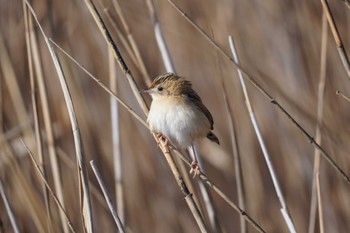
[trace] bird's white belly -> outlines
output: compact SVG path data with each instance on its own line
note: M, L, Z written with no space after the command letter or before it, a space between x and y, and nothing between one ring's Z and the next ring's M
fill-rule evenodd
M163 101L158 101L154 100L152 103L147 122L148 121L151 131L162 134L168 138L174 145L180 149L186 148L192 144L194 140L198 138L205 137L209 130L210 125L208 120L204 114L197 109L189 105L184 103L178 104L171 103Z

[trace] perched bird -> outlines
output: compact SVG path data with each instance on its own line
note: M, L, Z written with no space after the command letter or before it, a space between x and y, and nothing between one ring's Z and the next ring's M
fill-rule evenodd
M160 140L167 142L170 141L176 148L181 150L191 148L195 158L191 165L191 169L190 173L194 172L195 175L199 175L201 172L198 162L197 156L195 152L194 145L195 141L206 137L212 141L219 144L219 141L216 135L212 132L214 123L212 115L202 102L201 98L199 96L192 88L191 82L182 77L176 75L172 73L165 73L155 79L149 87L143 91L148 93L152 96L152 101L147 121L149 125L150 130L158 136Z

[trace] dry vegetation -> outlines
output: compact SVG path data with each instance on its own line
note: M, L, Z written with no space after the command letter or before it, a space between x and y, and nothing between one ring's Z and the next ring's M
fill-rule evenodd
M80 206L76 151L70 119L57 72L44 39L35 21L29 17L28 26L33 25L35 33L26 35L25 18L22 1L0 1L0 124L0 232L70 232L69 228L52 195L44 188L42 180L25 146L33 153L51 188L63 205L76 232L84 232ZM335 92L339 90L345 96L350 96L350 80L340 58L332 32L327 26L322 29L322 5L320 1L243 1L191 1L175 0L176 4L228 54L232 57L228 39L229 34L234 37L242 67L270 95L311 135L316 135L316 125L320 126L317 141L322 137L321 146L346 174L350 176L349 139L350 102ZM168 165L149 130L120 105L116 117L110 95L55 46L73 102L83 145L83 154L90 184L92 210L93 232L118 232L117 228L89 163L95 161L127 232L201 232ZM207 177L238 206L237 168L242 170L245 210L266 232L290 232L280 211L281 207L270 174L249 116L235 65L221 53L167 1L156 0L155 7L176 72L192 81L194 86L213 115L215 123L214 133L220 138L221 147L204 140L199 144ZM319 170L318 201L313 188L318 155L307 137L251 83L247 82L247 89L254 112L297 232L350 232L350 184L321 156ZM146 118L122 70L116 65L111 69L111 58L106 41L97 26L84 1L54 1L32 0L31 4L46 35L64 49L92 74L113 90L117 79L116 94L145 120ZM155 36L151 16L146 3L141 0L119 1L119 10L115 0L94 1L139 88L143 88L156 76L166 71ZM187 184L202 212L209 232L245 232L240 221L241 216L210 188L208 190L213 202L217 222L216 229L212 226L200 189L200 178L188 179L189 168L181 165L177 155L173 155ZM350 48L350 11L342 0L330 1L330 8L345 48ZM233 120L241 165L235 162L230 120ZM320 216L317 211L314 222L310 216L312 199L323 209ZM120 143L113 143L112 124L119 126ZM122 173L122 186L117 186L116 173ZM223 85L232 116L226 111ZM134 38L139 55L132 48L130 36ZM11 222L7 203L12 211L15 222ZM246 232L257 232L250 223ZM322 83L322 71L325 79Z

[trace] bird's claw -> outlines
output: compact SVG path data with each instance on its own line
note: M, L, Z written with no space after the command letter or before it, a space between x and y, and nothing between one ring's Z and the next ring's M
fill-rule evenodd
M190 166L191 166L190 172L189 172L190 174L194 173L193 176L194 179L197 175L203 174L202 173L201 169L197 161L193 161Z
M169 143L168 142L167 136L166 138L163 134L157 133L156 136L157 145L159 146L160 144L164 146L165 146Z

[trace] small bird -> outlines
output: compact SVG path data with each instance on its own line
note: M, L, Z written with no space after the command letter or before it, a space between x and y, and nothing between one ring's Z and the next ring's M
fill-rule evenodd
M195 141L206 137L219 145L219 141L217 137L211 130L213 130L213 117L202 101L198 94L193 90L191 82L182 77L176 75L172 73L166 73L157 77L148 88L142 91L150 94L152 98L152 101L147 121L149 125L150 130L158 136L158 140L166 143L170 141L172 145L181 150L192 148L195 159L191 165L190 173L194 172L194 175L199 175L201 172L198 162L197 156L195 152L194 145Z

